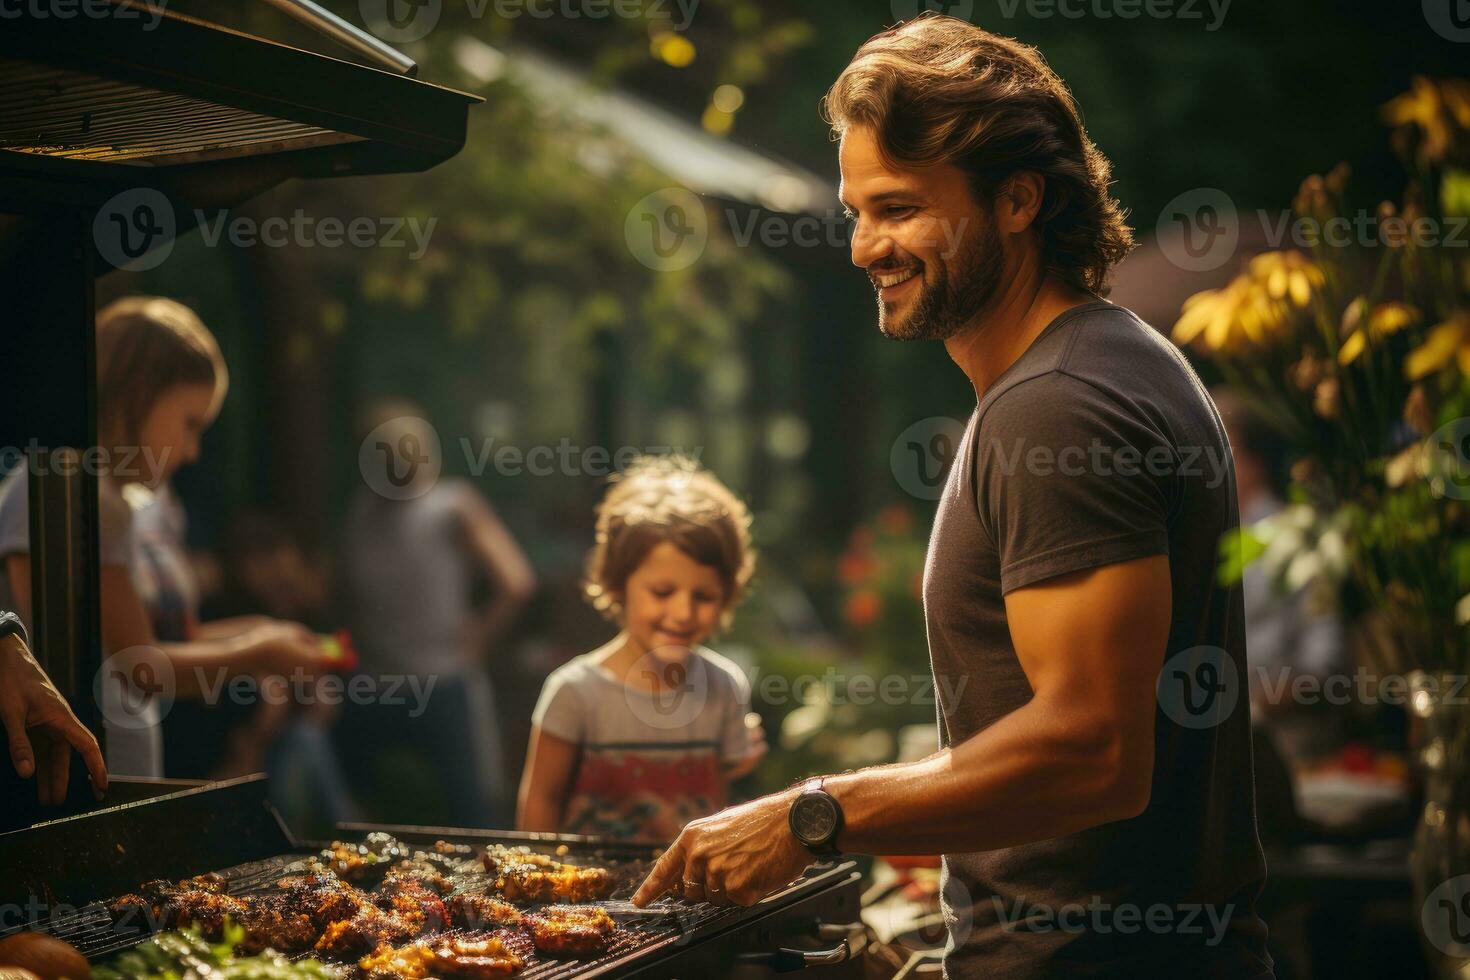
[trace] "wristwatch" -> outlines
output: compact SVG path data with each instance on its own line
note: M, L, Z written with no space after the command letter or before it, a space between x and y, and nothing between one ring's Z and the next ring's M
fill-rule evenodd
M824 777L808 781L791 804L789 811L789 826L796 839L816 856L823 859L834 859L841 854L835 842L843 827L844 819L842 808L836 799L822 788Z

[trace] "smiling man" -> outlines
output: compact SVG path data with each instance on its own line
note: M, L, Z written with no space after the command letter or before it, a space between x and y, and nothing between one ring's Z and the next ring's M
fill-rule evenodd
M1221 539L1238 524L1234 479L1184 461L1229 452L1218 414L1183 356L1131 313L1103 300L1110 268L1133 244L1119 205L1108 195L1109 164L1085 134L1071 94L1034 49L952 18L925 15L865 43L828 93L825 111L840 141L841 195L855 222L851 256L877 290L879 328L895 340L941 340L977 396L933 525L923 589L929 651L940 694L941 750L924 760L825 777L687 824L634 898L641 903L671 889L693 899L749 904L799 874L816 855L944 853L950 977L1271 977L1263 924L1253 909L1266 875L1254 814L1241 594L1218 583L1215 568Z

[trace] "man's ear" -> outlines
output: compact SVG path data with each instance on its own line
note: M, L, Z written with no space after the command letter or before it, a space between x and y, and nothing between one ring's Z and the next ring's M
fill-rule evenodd
M1019 171L1008 178L997 196L995 212L998 230L1002 233L1014 234L1022 232L1030 227L1040 209L1045 189L1045 178L1033 171Z

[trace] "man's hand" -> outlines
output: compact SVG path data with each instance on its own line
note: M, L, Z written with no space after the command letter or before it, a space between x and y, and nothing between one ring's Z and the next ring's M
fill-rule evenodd
M97 739L79 720L21 639L13 634L0 639L0 719L6 731L10 756L17 772L23 778L37 775L38 796L42 805L58 805L66 799L72 748L80 753L88 769L94 793L100 798L109 785L106 767Z
M793 836L788 825L788 810L799 788L747 802L689 823L657 863L631 900L641 908L671 890L691 901L748 906L800 875L814 858Z

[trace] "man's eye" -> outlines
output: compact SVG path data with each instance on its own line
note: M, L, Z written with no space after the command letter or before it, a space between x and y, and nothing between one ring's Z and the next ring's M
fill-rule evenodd
M897 218L901 218L913 212L915 208L911 206L903 205L893 205L885 208L885 213L888 217Z

